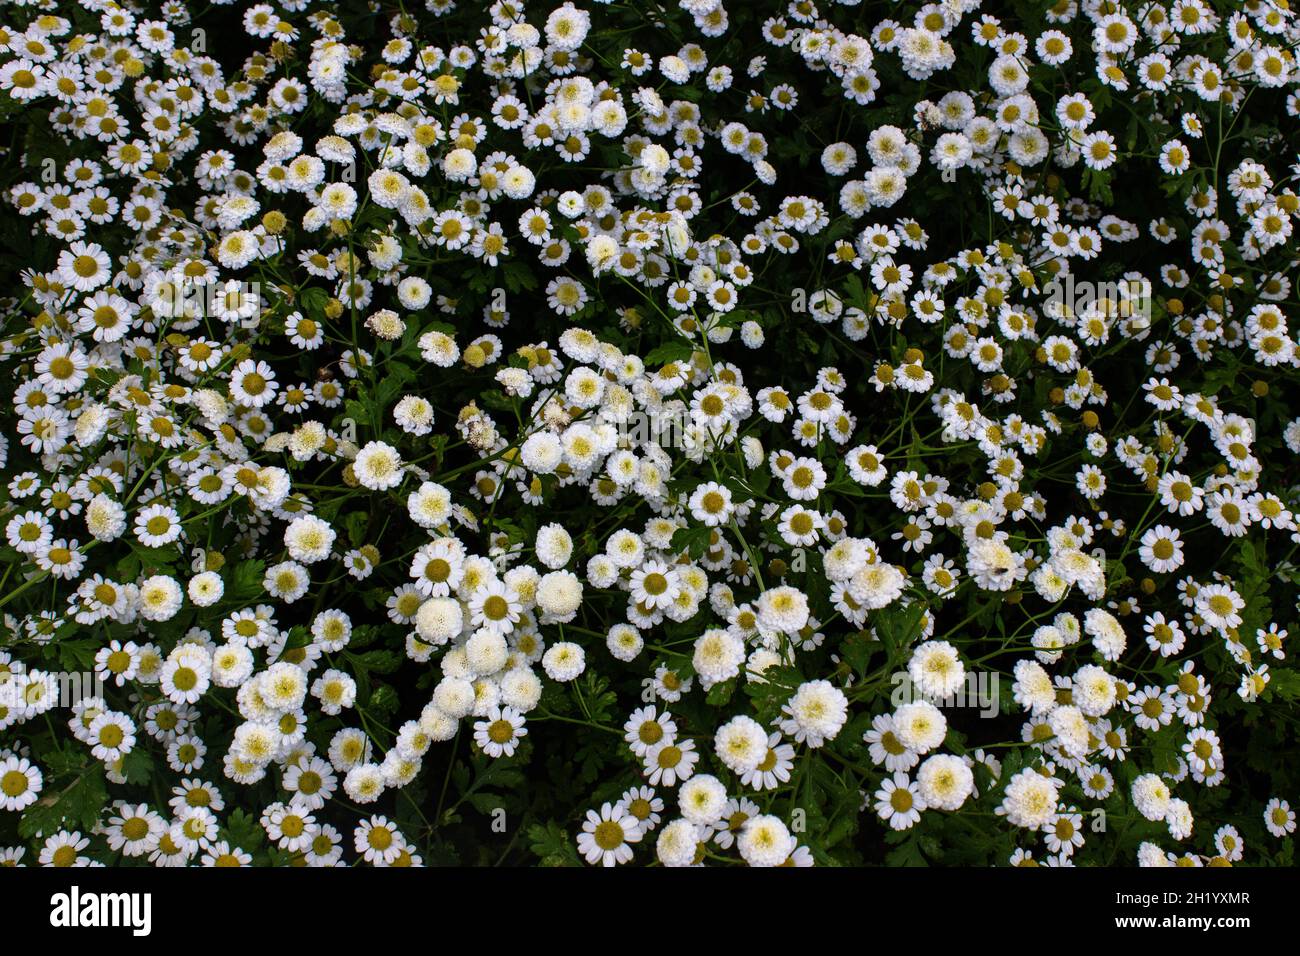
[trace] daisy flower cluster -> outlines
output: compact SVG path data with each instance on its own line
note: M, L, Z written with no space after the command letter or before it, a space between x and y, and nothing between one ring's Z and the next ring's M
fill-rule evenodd
M0 439L0 865L410 866L458 863L729 865L910 864L1183 866L1293 863L1299 680L1289 649L1297 618L1300 429L1296 220L1300 213L1300 20L1284 0L1063 0L1029 7L985 0L546 2L384 4L21 0L0 6L0 112L14 129L4 168Z

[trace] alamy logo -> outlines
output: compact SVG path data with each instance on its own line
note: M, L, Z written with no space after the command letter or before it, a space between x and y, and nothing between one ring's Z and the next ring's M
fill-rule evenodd
M150 308L157 315L172 318L186 317L193 319L213 317L232 322L238 321L246 328L256 328L260 322L263 301L260 282L232 280L222 283L200 282L187 275L182 269L172 269L152 288L149 297Z
M1117 282L1095 282L1077 279L1071 272L1060 278L1054 278L1044 286L1043 291L1046 297L1044 305L1049 314L1057 316L1065 315L1080 316L1094 307L1104 309L1115 319L1141 319L1149 322L1151 315L1152 293L1151 283L1145 279L1121 280Z
M920 692L906 671L893 673L891 680L892 686L891 703L895 708L920 700L927 700L939 707L978 709L980 717L996 717L1000 712L999 676L998 672L980 671L968 671L961 686L945 697L928 696Z
M136 937L150 936L152 925L152 898L150 893L117 893L81 892L75 884L68 893L54 894L51 898L50 926L57 928L130 928Z
M18 672L12 674L0 684L0 706L21 711L27 708L33 708L41 711L55 707L68 709L87 697L104 697L105 683L102 677L92 672Z
M681 449L685 446L687 433L690 422L685 413L675 413L654 411L648 412L637 411L632 413L624 420L620 422L618 427L620 443L634 448L642 444L655 444L665 448Z

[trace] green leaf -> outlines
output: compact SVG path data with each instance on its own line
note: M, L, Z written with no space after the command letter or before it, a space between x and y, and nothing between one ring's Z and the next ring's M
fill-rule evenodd
M506 288L511 293L516 293L522 291L532 291L538 287L539 281L527 264L518 260L512 260L504 263L502 267Z
M330 297L326 291L318 287L308 287L300 291L298 299L303 311L310 317L319 321L324 317L324 311Z
M708 549L713 531L705 525L677 529L670 542L671 549L676 552L688 552L692 558L698 558Z
M376 682L374 688L366 705L367 711L378 719L385 720L397 712L400 704L397 693L390 685Z
M1274 696L1288 701L1300 700L1300 672L1283 669L1274 670L1270 667L1269 674L1270 679L1263 696L1267 699Z
M239 602L249 601L259 596L263 592L262 583L265 572L265 562L261 560L243 560L235 565L225 595L227 599Z
M360 667L368 671L383 674L390 674L400 667L404 659L403 655L391 650L375 650L360 654L350 654L349 659Z
M78 829L85 834L95 827L108 800L104 769L101 764L95 763L83 770L75 780L59 794L44 798L24 813L18 825L20 835L28 839L49 835L66 826Z
M154 761L148 753L140 748L136 748L126 755L122 763L121 772L129 784L136 785L147 784L151 778L154 771Z
M90 671L94 666L96 653L104 644L92 637L87 638L65 639L58 641L57 648L60 665L63 669L73 672Z
M922 621L925 611L924 605L918 603L907 605L896 603L876 614L874 621L876 632L890 653L892 659L898 659L902 654L920 634Z
M552 867L571 866L580 866L580 861L576 851L567 834L559 825L552 821L542 824L534 824L527 829L530 848L540 860L542 866Z
M707 703L713 706L723 706L729 702L734 692L736 683L735 678L716 684L709 690L706 696Z
M366 534L370 521L370 515L363 511L353 511L344 516L341 522L346 533L349 543L354 547L358 547L365 542Z
M653 349L643 357L644 364L647 369L654 369L673 362L684 362L689 360L694 352L693 346L683 341L669 341Z
M887 865L901 867L924 867L929 865L922 851L919 836L912 832L893 850L886 855L885 860ZM895 834L891 834L886 837L886 842L892 842L889 838Z
M597 723L602 723L610 720L617 702L617 696L609 687L609 680L589 667L585 672L581 680L573 685L581 704L585 704L585 710L591 720Z
M869 667L871 657L883 648L881 642L872 640L869 631L859 631L848 636L841 644L841 655L859 676L865 676Z
M251 853L262 845L264 838L264 833L256 817L251 815L241 808L235 810L230 814L221 830L223 835L232 845Z

